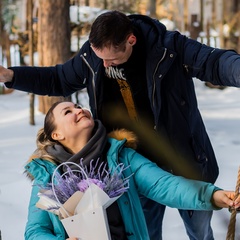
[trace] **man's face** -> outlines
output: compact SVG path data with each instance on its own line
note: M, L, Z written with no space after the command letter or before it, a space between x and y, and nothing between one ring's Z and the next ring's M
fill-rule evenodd
M132 48L135 43L136 43L136 39L134 35L131 35L126 41L124 50L118 50L112 46L109 48L110 47L105 47L102 49L97 49L92 46L91 46L96 55L103 60L103 63L104 67L116 66L124 63L127 62L132 53Z

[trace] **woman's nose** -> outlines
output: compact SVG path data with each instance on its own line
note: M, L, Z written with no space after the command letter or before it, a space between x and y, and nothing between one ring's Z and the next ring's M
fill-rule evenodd
M77 115L83 112L83 109L81 108L77 108L76 107L75 112Z

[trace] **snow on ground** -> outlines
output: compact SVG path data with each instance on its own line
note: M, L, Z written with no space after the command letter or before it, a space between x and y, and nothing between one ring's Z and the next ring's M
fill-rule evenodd
M29 124L29 97L27 93L15 91L11 94L5 95L0 95L0 228L2 236L2 240L22 240L27 216L27 209L31 188L31 184L23 174L23 166L35 148L35 140L37 131L42 126L44 116L37 111L37 97L36 99L35 122L37 123L33 126ZM235 88L227 88L223 90L206 88L202 82L196 80L196 91L198 96L199 104L204 120L218 160L220 170L220 174L216 184L225 189L235 190L239 164L240 160L238 155L240 148L240 90ZM182 240L187 240L185 229L176 209L167 208L166 214L164 218L163 229L163 240L169 240L175 239ZM230 216L230 214L226 208L222 210L214 212L212 224L216 240L225 240ZM239 232L235 239L240 239L239 219L237 219L236 231Z

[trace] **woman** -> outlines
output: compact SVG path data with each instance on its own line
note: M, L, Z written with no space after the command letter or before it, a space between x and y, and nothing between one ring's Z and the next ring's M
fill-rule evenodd
M49 239L59 239L64 240L68 238L60 221L57 216L47 211L37 209L35 205L38 200L37 194L39 190L37 185L42 184L48 184L51 180L52 174L57 165L63 162L72 162L79 163L79 159L83 159L84 166L88 166L91 160L107 161L109 168L113 168L120 163L130 167L124 171L124 177L132 175L130 179L130 186L129 190L107 209L108 220L112 239L123 240L130 239L139 240L141 239L145 240L149 239L146 225L138 194L139 193L153 200L171 207L182 209L207 210L215 210L225 207L233 206L240 207L239 201L240 197L234 202L234 192L224 191L220 189L212 184L199 181L189 180L166 172L131 148L125 146L128 144L136 144L136 140L132 134L123 130L111 133L111 137L107 137L105 129L99 120L94 121L90 112L70 102L58 102L52 106L45 117L44 128L39 131L37 141L37 149L26 166L26 170L34 179L34 183L30 200L28 220L25 233L25 239ZM113 136L118 136L121 140L114 139Z

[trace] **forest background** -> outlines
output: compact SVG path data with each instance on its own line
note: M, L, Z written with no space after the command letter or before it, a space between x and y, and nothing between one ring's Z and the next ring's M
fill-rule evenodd
M240 1L234 0L225 1L223 0L115 0L0 0L0 64L13 67L16 54L11 58L11 48L15 47L14 51L19 53L18 59L21 65L28 65L49 66L64 62L75 54L79 49L88 36L91 25L94 19L104 11L115 9L128 13L136 13L145 14L158 19L164 23L169 30L176 30L194 39L215 47L228 48L234 49L239 52L240 44L239 32L240 24ZM39 110L44 114L52 104L52 103L60 99L55 97L48 97L38 96ZM31 95L31 109L30 124L34 124L34 95Z
M211 46L234 49L239 52L240 31L240 1L236 0L171 0L167 1L159 0L99 0L95 1L87 0L83 1L71 0L0 0L0 64L6 67L18 65L24 65L49 66L64 62L75 54L87 38L92 23L97 16L107 10L116 9L128 13L138 13L145 14L158 19L165 24L169 30L177 30L189 37ZM33 151L35 133L41 124L44 115L53 102L58 101L59 97L36 96L30 93L26 96L21 93L15 91L10 94L1 97L0 121L1 127L8 126L9 128L1 129L1 135L0 162L9 160L9 165L14 163L14 158L21 158L21 163L17 163L18 171L26 159L22 159L25 149L29 154ZM220 112L230 108L222 105L220 109L214 109L217 105L210 94L216 91L225 90L221 97L216 97L226 102L240 102L237 98L230 98L237 95L236 90L233 95L232 89L224 89L206 83L206 86L200 85L200 93L206 93L213 106L212 110L209 102L204 102L204 98L200 98L205 108L209 108L208 114L210 125L210 134L212 133L213 142L217 150L223 146L219 137L224 136L227 143L227 133L217 130L218 123L212 121L214 113L222 118L229 118L240 119L236 111L240 108L236 105L233 112L228 112L227 116ZM12 221L15 225L7 227L11 231L2 232L3 240L22 239L23 226L24 222L18 222L20 216L15 215ZM5 183L9 180L11 187L20 173L12 180L15 167L10 173L4 168L4 175L1 171L0 191L0 203L5 203L1 198L6 188ZM167 220L167 230L178 231L178 239L186 239L180 219L177 223L177 226L173 225L173 218L176 218L174 214ZM221 239L225 239L228 217L219 220L217 231L224 235ZM231 154L231 159L238 159L234 155L234 147L239 147L239 140L230 139L229 143ZM235 182L235 172L229 171L223 176L227 177L231 176L231 184L226 185L232 189ZM22 191L27 184L20 181L20 187L16 193L21 195L25 193L28 198L29 190ZM26 150L21 142L13 139L19 133L29 146ZM8 211L0 212L0 223L12 215ZM70 97L81 100L87 95L84 91ZM10 207L18 213L22 211L14 207L20 206L16 196L16 202ZM16 111L18 116L14 116L14 111L7 109L9 106L23 108ZM26 210L27 202L19 197L22 206L24 206L22 210ZM225 164L228 157L223 154L218 159L225 158ZM6 226L0 224L0 229L5 231ZM25 125L17 122L19 120L25 120ZM29 107L24 108L26 101L29 101ZM8 146L12 146L15 151L8 150ZM233 121L232 127L237 126L237 122ZM233 129L232 133L234 137L237 131ZM236 162L233 168L237 173ZM231 166L222 165L228 170ZM224 119L220 126L224 128ZM37 125L36 128L29 128L32 125ZM181 236L180 231L184 234L185 238ZM12 124L12 128L13 132L9 130ZM19 105L15 103L19 100ZM11 159L9 154L13 154Z

